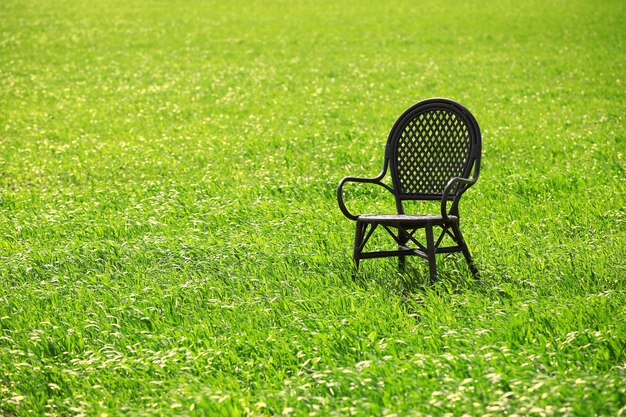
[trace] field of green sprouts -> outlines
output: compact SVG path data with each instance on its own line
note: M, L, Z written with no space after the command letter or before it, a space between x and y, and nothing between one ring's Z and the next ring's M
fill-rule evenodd
M233 416L241 415L580 416L626 415L626 86L626 3L622 1L435 1L280 1L2 0L0 10L0 416L138 415ZM440 281L429 286L425 261L409 258L406 274L397 274L395 260L364 260L356 282L350 280L353 223L342 217L335 200L335 184L345 175L372 176L380 171L387 133L398 116L413 103L435 95L459 100L475 114L484 134L481 180L462 198L462 227L482 275L481 283L473 281L460 254L438 260ZM358 189L349 203L364 209L393 210L393 202L368 189Z

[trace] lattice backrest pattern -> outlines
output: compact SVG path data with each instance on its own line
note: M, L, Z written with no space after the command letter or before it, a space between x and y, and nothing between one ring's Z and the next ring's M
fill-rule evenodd
M469 126L455 113L445 109L431 109L418 114L400 127L392 158L392 164L395 164L399 192L403 194L441 194L451 177L467 175L467 166L469 161L472 142Z

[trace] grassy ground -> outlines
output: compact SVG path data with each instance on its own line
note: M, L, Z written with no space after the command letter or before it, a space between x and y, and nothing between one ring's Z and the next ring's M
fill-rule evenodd
M368 2L346 1L296 2L70 1L4 0L0 10L0 415L395 415L626 415L626 270L625 9L624 1L476 1ZM484 151L481 181L463 197L463 228L484 280L473 283L460 255L439 261L441 282L427 286L425 262L412 258L405 275L398 275L392 260L365 261L357 283L350 281L353 224L339 214L333 191L343 175L374 175L380 171L385 138L396 117L415 101L433 96L456 98L474 112L483 130ZM393 204L365 190L362 195L383 209Z

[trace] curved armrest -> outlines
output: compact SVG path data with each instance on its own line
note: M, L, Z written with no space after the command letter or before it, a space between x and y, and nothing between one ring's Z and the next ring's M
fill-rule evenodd
M469 179L460 177L453 177L447 184L442 195L441 204L441 214L445 221L450 221L449 217L449 213L447 209L447 202L450 198L450 194L457 184L461 184L464 189L457 192L453 199L452 207L450 211L457 209L459 200L462 194L471 186L477 181L477 178L473 178Z
M385 171L380 175L374 178L345 177L339 182L337 190L337 199L339 207L344 215L348 218L352 220L357 220L358 216L351 213L347 209L343 200L343 187L347 182L364 183L370 183L378 185L383 187L393 193L393 189L380 181L384 177Z

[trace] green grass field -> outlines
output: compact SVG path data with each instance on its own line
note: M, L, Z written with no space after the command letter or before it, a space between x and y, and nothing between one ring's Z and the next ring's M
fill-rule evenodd
M212 2L133 0L83 1L3 0L0 13L0 416L138 415L233 416L242 415L359 416L553 416L626 415L626 90L626 4L622 1L422 1L418 2L298 1ZM336 207L335 186L344 175L372 176L380 172L387 133L398 116L413 103L435 95L459 100L475 114L484 134L481 180L462 198L463 229L483 278L474 282L460 254L439 260L440 281L428 286L426 261L410 258L406 274L398 275L394 259L365 261L356 282L351 282L353 225ZM365 188L351 203L364 209L392 210L394 203Z

